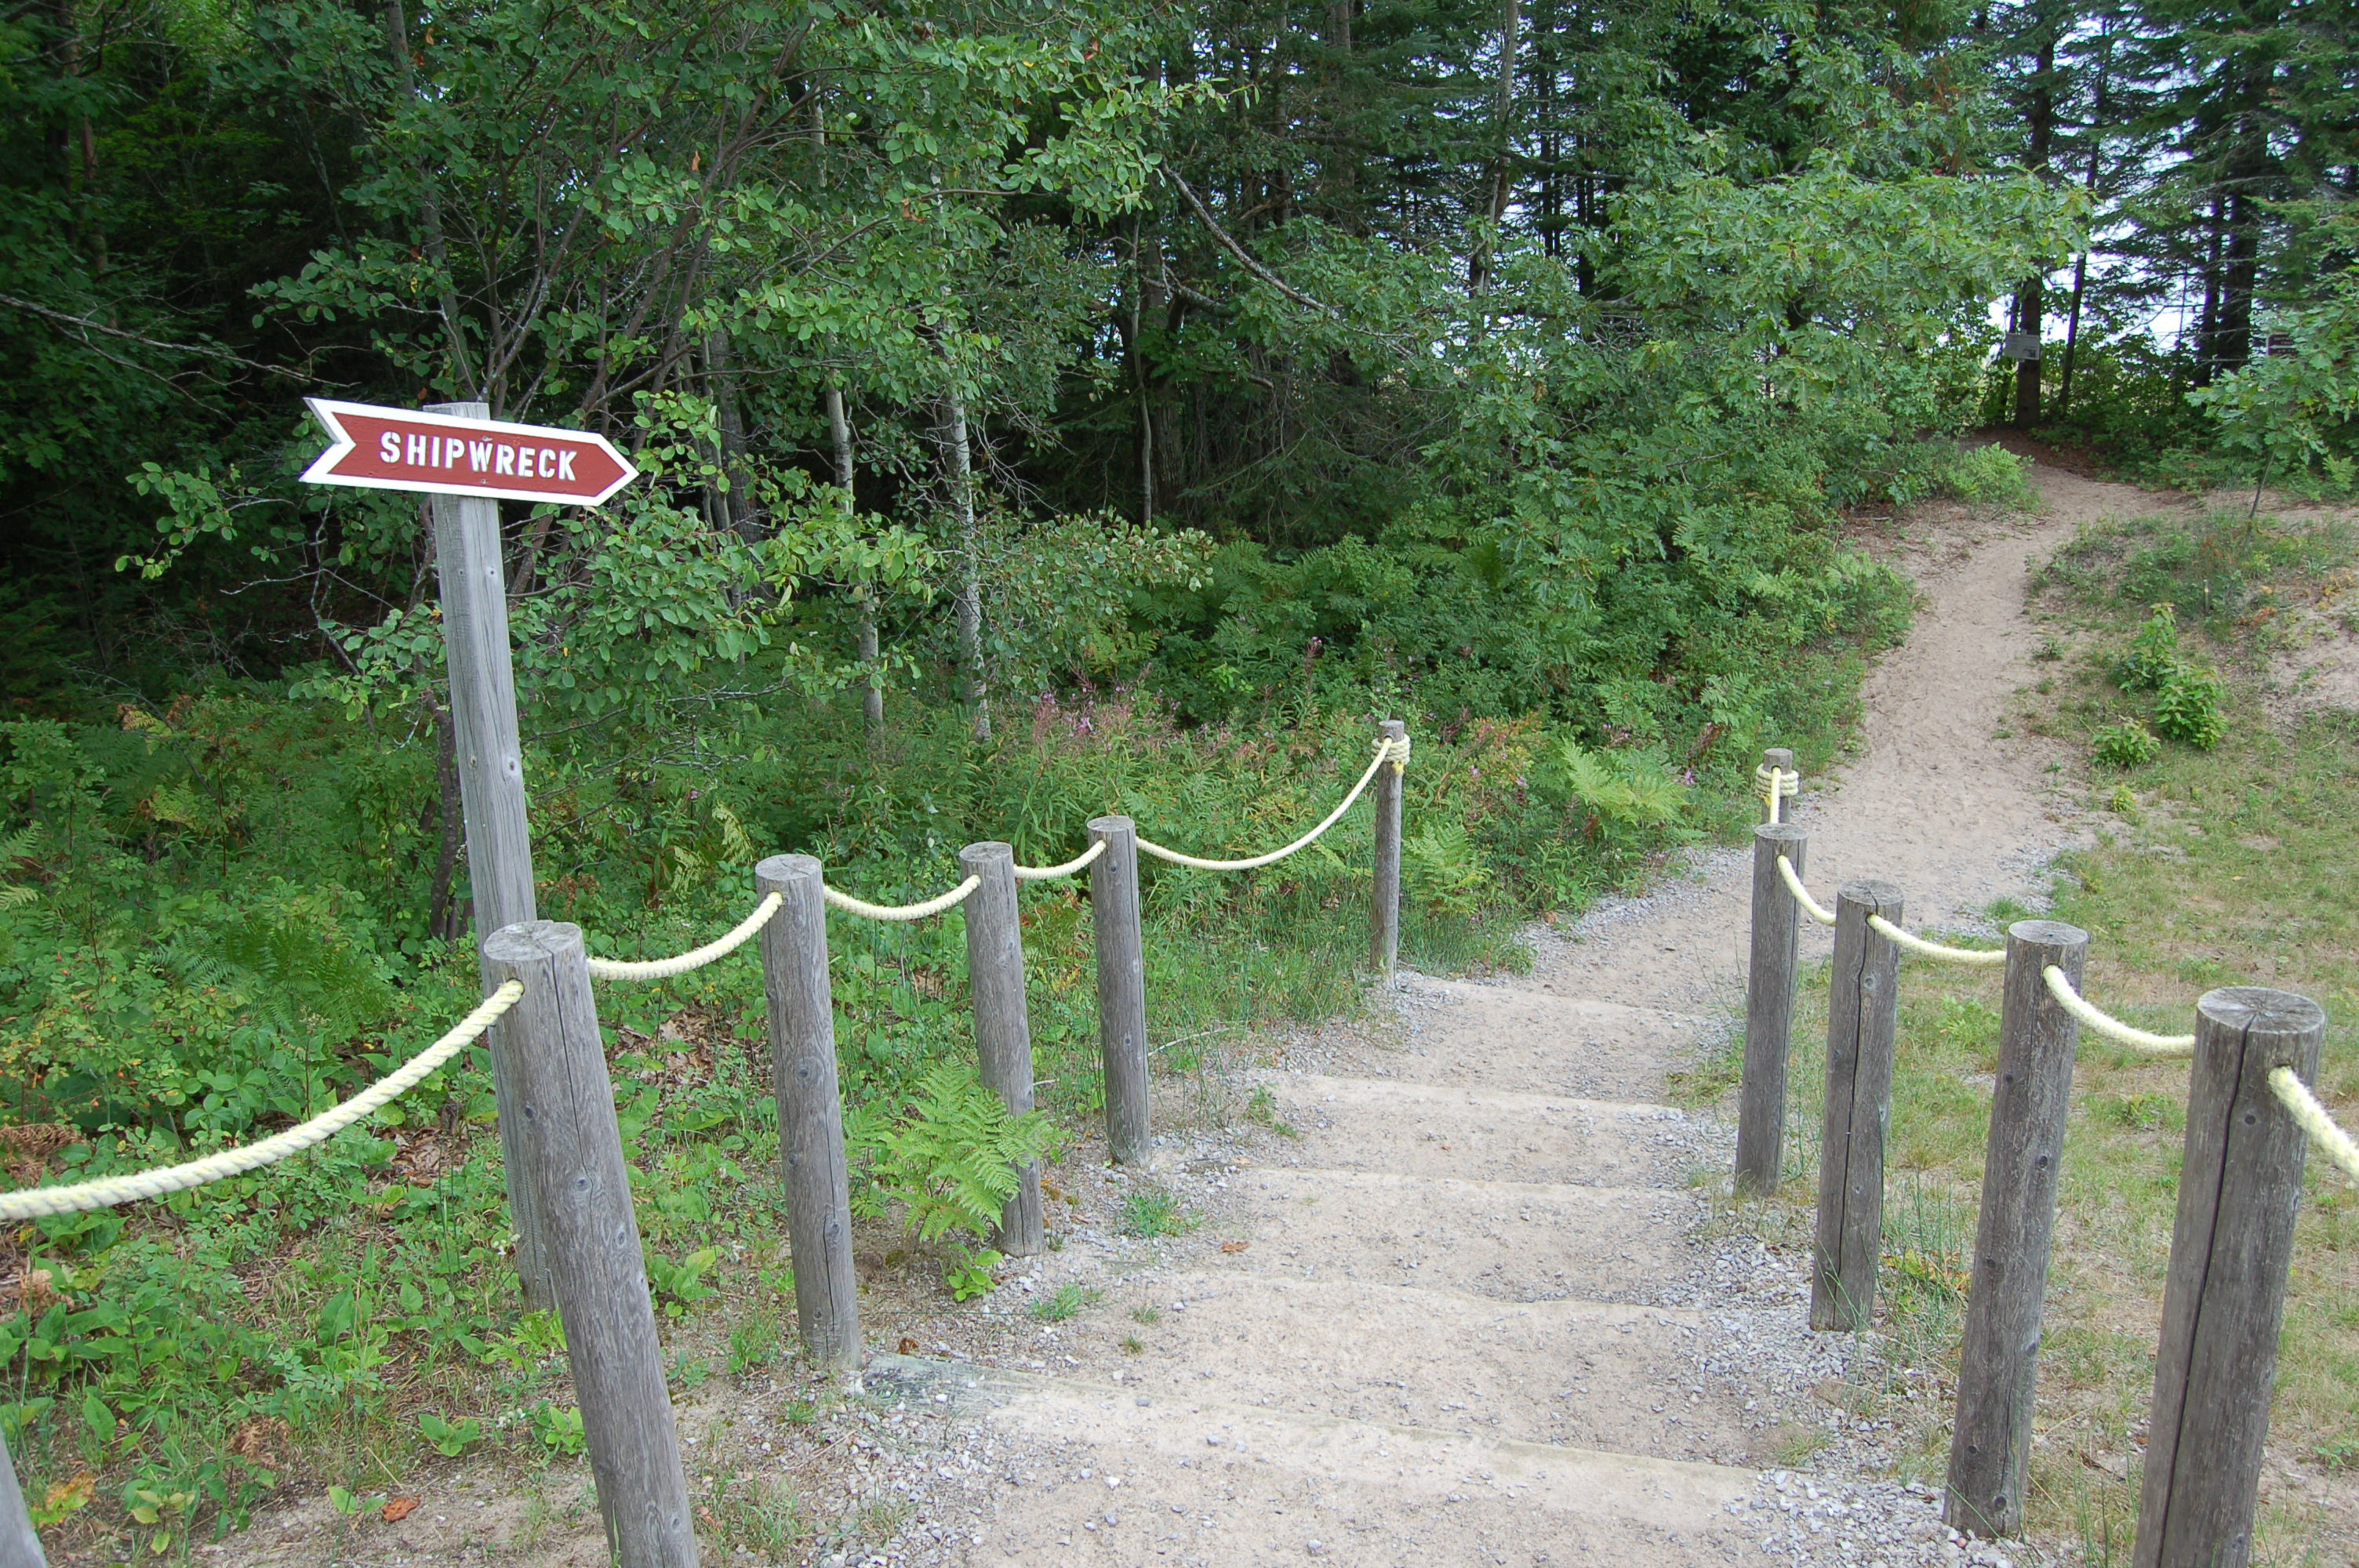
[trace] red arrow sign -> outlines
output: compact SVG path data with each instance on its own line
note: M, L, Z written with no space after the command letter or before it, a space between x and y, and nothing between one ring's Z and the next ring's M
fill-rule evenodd
M301 476L308 483L471 495L597 506L635 479L639 472L614 446L595 434L311 398L306 400L335 441Z

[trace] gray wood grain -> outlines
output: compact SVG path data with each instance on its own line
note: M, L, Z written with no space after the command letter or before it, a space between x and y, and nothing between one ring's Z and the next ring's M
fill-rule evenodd
M2078 1025L2056 1000L2042 977L2047 966L2060 967L2078 989L2082 979L2088 933L2062 923L2027 920L2009 928L1998 1057L1967 1310L1943 1519L1954 1529L1981 1537L2012 1537L2022 1533L2032 1442L2037 1371L2060 1178L2071 1103Z
M1107 847L1091 868L1091 897L1099 1022L1110 1151L1116 1164L1146 1164L1152 1152L1150 1087L1145 1004L1143 950L1135 822L1125 816L1093 818L1088 825L1090 838Z
M695 1568L698 1557L679 1449L581 929L573 925L535 921L494 931L483 949L497 981L518 979L526 990L511 1011L516 1111L531 1128L529 1179L538 1197L549 1249L550 1272L611 1555L624 1568Z
M1374 847L1371 918L1371 966L1379 977L1389 979L1396 971L1398 953L1401 847L1404 774L1388 762L1378 769L1373 785ZM1406 736L1405 721L1389 719L1379 722L1380 735L1388 741Z
M1013 850L1006 842L987 841L965 846L959 854L963 873L980 878L980 884L962 905L975 1030L982 1078L1013 1113L1029 1112L1034 1107L1034 1077ZM1005 1206L996 1247L1010 1257L1032 1256L1043 1249L1045 1238L1038 1162L1022 1168L1018 1194Z
M1901 892L1890 883L1864 880L1839 889L1834 953L1830 978L1826 1090L1810 1315L1813 1329L1851 1331L1865 1326L1872 1317L1876 1283L1897 1014L1898 948L1865 924L1872 913L1897 925L1902 915Z
M761 946L771 1054L772 1083L777 1108L799 1333L806 1353L817 1366L853 1369L864 1359L852 1244L848 1176L835 1043L821 862L805 854L766 858L756 868L757 892L781 894L783 906L762 931Z
M2135 1568L2245 1568L2251 1558L2252 1531L2308 1140L2267 1084L2271 1069L2288 1065L2307 1081L2316 1080L2326 1017L2316 1002L2294 993L2243 986L2212 990L2200 999L2177 1214L2167 1279L2134 1562Z
M46 1568L46 1557L22 1494L15 1466L3 1440L0 1440L0 1568Z
M537 918L535 881L513 674L498 503L486 497L435 495L429 499L476 937ZM544 1234L531 1191L516 1174L528 1166L524 1124L513 1112L511 1027L504 1019L488 1033L502 1151L517 1245L515 1257L526 1303L537 1311L552 1305ZM427 412L487 420L488 404L462 402L429 406ZM494 984L487 965L483 973L486 992Z
M1735 1176L1738 1191L1760 1196L1774 1193L1781 1184L1791 1030L1798 968L1800 911L1778 871L1777 858L1783 853L1799 875L1807 870L1808 834L1791 823L1756 827L1743 1077L1740 1097Z

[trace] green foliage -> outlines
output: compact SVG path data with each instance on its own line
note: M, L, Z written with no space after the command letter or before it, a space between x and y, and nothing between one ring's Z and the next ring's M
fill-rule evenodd
M2152 614L2133 637L2125 654L2111 666L2110 676L2125 691L2135 692L2158 690L2180 671L2183 664L2174 606L2168 603L2157 604Z
M1054 1324L1071 1320L1082 1310L1102 1299L1103 1292L1069 1281L1051 1293L1035 1300L1026 1310L1037 1321Z
M1194 1221L1185 1213L1177 1195L1158 1185L1137 1188L1124 1195L1121 1227L1125 1233L1144 1238L1159 1238L1180 1235L1193 1227Z
M651 1293L663 1315L676 1319L687 1315L697 1303L717 1295L719 1288L706 1281L704 1276L720 1257L720 1249L705 1246L674 1261L650 1250L645 1258Z
M1935 473L1935 482L1941 492L1963 501L2027 509L2037 502L2029 478L2030 462L1995 443L1960 449L1954 458L1940 465Z
M2161 752L2161 741L2143 723L2133 718L2099 730L2093 739L2092 755L2100 765L2125 769L2142 766L2155 760Z
M986 1238L1020 1187L1019 1170L1036 1162L1060 1141L1055 1127L1038 1111L1014 1116L966 1063L940 1062L928 1068L901 1094L872 1099L846 1120L847 1152L854 1169L854 1212L881 1217L898 1212L909 1233L930 1244L954 1233Z
M1490 873L1464 823L1443 819L1420 825L1402 838L1402 881L1407 896L1442 914L1462 917L1473 915L1481 906L1490 887Z
M586 1450L586 1437L582 1415L579 1408L574 1406L559 1407L543 1401L532 1408L528 1417L530 1429L536 1440L551 1454L563 1457L578 1456Z
M454 1422L430 1411L419 1415L419 1433L435 1450L447 1457L459 1457L483 1438L483 1423L475 1417L463 1417Z
M2225 688L2215 674L2195 667L2183 665L2167 676L2157 695L2153 713L2153 728L2158 735L2206 752L2215 747L2225 734L2225 721L2221 711Z

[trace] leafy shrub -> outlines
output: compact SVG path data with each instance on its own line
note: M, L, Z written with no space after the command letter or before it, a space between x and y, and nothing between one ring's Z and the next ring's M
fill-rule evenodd
M2156 604L2148 620L2139 628L2122 657L2116 660L2109 671L2110 678L2125 691L2136 692L2159 689L2185 663L2180 643L2175 608L2168 602Z
M1955 457L1939 466L1933 477L1940 492L1962 501L1984 503L2028 509L2038 498L2029 480L2030 461L1994 443L1959 449Z
M2220 708L2225 692L2220 679L2210 672L2184 665L2166 677L2157 697L2153 719L2154 730L2160 735L2206 752L2215 747L2224 736L2225 723Z
M2140 766L2152 762L2160 752L2161 741L2136 719L2131 719L2100 730L2094 738L2093 758L2101 765L2125 769Z

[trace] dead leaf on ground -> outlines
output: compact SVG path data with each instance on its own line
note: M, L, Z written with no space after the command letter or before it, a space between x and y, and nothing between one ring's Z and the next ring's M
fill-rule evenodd
M386 1503L381 1510L383 1519L388 1523L397 1523L408 1517L419 1505L422 1499L417 1496L395 1498Z
M1240 1253L1247 1249L1249 1243L1242 1240L1222 1242L1221 1250L1224 1253Z
M898 1340L897 1348L898 1353L906 1355L917 1353L920 1347L919 1342L916 1338L905 1336Z

